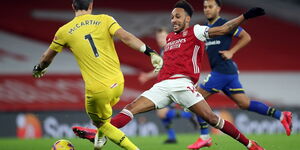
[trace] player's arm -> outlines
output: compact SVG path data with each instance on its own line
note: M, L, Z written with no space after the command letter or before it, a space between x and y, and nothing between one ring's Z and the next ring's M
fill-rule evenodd
M145 45L141 40L137 38L132 34L128 32L122 28L121 28L117 30L114 35L115 36L118 38L125 44L133 49L137 50L141 50L139 49L144 45Z
M155 72L157 72L162 68L163 62L162 58L158 55L156 51L153 50L144 43L139 39L132 34L128 32L122 28L121 28L117 30L114 35L115 36L118 38L125 44L133 49L140 51L151 57L151 61L153 66L154 66L155 70Z
M264 15L265 14L264 9L256 7L257 8L252 8L243 14L227 22L221 26L217 27L209 28L207 32L208 37L210 38L227 34L231 31L235 29L240 25L246 20L260 16Z
M219 52L224 59L231 59L235 53L248 44L251 40L251 36L244 30L242 30L238 36L239 39L237 43L229 50L219 51Z
M33 74L33 77L38 78L42 77L45 73L47 68L51 63L54 57L56 56L57 52L49 48L43 53L43 54L40 59L40 62L36 65L34 66L32 74Z

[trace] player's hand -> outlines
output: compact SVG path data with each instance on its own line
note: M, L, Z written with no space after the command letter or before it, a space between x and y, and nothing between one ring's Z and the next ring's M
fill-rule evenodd
M156 52L152 52L150 53L151 61L151 62L154 68L155 68L154 71L155 72L159 72L163 65L163 58L162 60L161 56L159 56Z
M227 50L228 51L223 50L225 51L219 51L219 53L220 53L222 58L226 60L231 59L232 59L233 55L233 53L232 52Z
M34 78L39 78L43 76L46 72L47 68L41 69L43 68L40 68L39 64L37 65L35 65L33 69L32 74Z
M264 15L265 15L265 12L263 8L257 7L255 7L248 10L248 11L243 14L243 15L245 19L249 19Z

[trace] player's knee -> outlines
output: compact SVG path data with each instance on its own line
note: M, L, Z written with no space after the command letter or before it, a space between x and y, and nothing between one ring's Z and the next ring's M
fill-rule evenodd
M156 115L161 119L162 119L166 118L168 110L169 109L164 109L166 108L159 110L157 110Z
M100 128L104 123L97 114L92 113L88 113L93 123L93 125L97 127L98 128Z
M213 113L209 113L211 114L207 114L206 117L203 117L203 120L204 118L206 122L213 126L215 126L218 122L219 117L215 114Z
M131 103L127 105L123 108L125 109L131 112L132 112L133 108L134 110L134 105Z
M93 125L97 127L97 128L101 128L99 127L103 126L104 122L102 121L93 121Z

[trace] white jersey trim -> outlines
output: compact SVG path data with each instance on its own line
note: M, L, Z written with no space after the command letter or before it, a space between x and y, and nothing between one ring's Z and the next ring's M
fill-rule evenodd
M199 67L197 63L197 58L200 47L201 46L195 45L193 53L192 60L194 71L194 73L200 73L200 71Z
M197 39L204 42L207 40L205 39L209 39L208 32L209 27L207 26L202 26L198 24L196 24L193 29L194 31L194 33Z

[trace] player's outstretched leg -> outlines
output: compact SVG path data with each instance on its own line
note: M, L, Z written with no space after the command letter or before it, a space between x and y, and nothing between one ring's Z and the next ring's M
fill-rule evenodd
M212 139L209 134L208 123L202 119L203 118L197 116L197 119L200 126L200 132L201 134L199 138L192 144L187 146L188 149L197 149L197 150L203 147L210 147L212 144Z
M242 144L246 146L248 149L253 150L255 149L260 150L265 150L254 142L252 141L251 141L240 132L234 125L227 121L214 114L209 106L204 99L203 101L198 102L190 107L188 108L199 116L200 116L207 122L212 126L213 126L218 129L219 129L224 133L230 136L234 139L238 141Z

